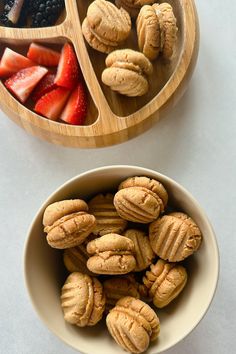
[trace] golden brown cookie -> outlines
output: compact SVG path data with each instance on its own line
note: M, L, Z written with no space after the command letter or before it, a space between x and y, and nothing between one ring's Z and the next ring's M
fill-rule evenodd
M143 52L145 56L151 60L154 60L159 54L161 47L161 39L159 19L153 6L145 5L141 9L138 15L136 23L138 41L138 45L141 52Z
M119 190L115 195L114 200L114 204L119 215L123 218L130 221L141 223L149 223L156 219L163 210L163 205L162 201L158 196L158 195L144 187L130 187Z
M164 58L169 59L172 57L174 50L175 44L177 40L177 33L178 29L177 25L177 21L174 14L173 9L171 5L167 3L162 3L160 4L154 4L152 5L156 13L159 20L161 35L163 39L160 41L162 42L161 47L161 51Z
M145 232L135 229L128 229L124 234L125 237L127 237L133 241L134 245L134 254L136 261L136 266L134 270L134 272L139 272L147 268L152 262L152 261L155 257L155 255L150 245L149 239Z
M134 269L136 265L136 261L133 254L134 252L134 246L133 242L129 239L123 236L116 234L112 233L100 237L88 243L87 248L87 252L92 256L87 260L87 265L88 269L94 273L99 274L126 274L130 272Z
M131 28L131 22L129 14L123 9L118 9L115 5L108 1L102 0L96 0L89 5L87 12L87 18L90 28L98 35L102 38L111 42L121 42L125 40L128 36L130 32Z
M63 258L64 264L67 270L72 273L73 272L79 272L90 275L94 275L94 273L90 272L88 268L87 267L87 261L89 257L89 255L87 252L86 248L86 244L82 244L80 245L75 247L69 248L64 251Z
M177 262L182 260L194 253L199 247L201 243L202 238L201 231L195 223L190 217L183 213L179 213L175 212L168 215L166 215L151 223L149 229L149 237L151 246L154 252L160 257L165 260L172 262Z
M107 56L106 61L106 66L109 67L120 67L120 63L126 63L133 64L138 67L140 68L140 73L142 73L147 76L151 75L153 72L153 67L150 61L141 53L137 51L130 49L122 49L114 51Z
M106 64L107 68L102 72L102 82L113 90L125 95L132 97L144 95L148 90L148 76L150 76L153 70L152 64L150 62L142 53L129 49L122 49L114 51L107 56L106 60Z
M82 273L74 272L68 276L64 285L62 288L61 297L61 305L64 313L64 317L67 322L74 324L80 327L88 326L92 326L96 324L102 317L105 307L105 296L102 284L94 277L91 277Z
M116 233L121 234L125 229L127 225L127 221L121 218L117 212L115 208L113 203L114 195L110 193L105 194L100 194L91 199L88 204L89 208L89 212L95 217L97 222L94 231L93 229L93 234L97 235L102 236L109 233Z
M46 226L50 226L56 221L62 217L70 214L82 211L88 211L88 206L86 202L80 199L76 199L72 200L64 200L52 203L45 209L43 217L43 225Z
M105 282L104 280L103 286L106 298L106 309L107 311L114 307L117 301L123 297L127 296L131 296L135 298L139 298L140 296L138 289L138 284L135 280L135 279L132 275L128 275L126 276L118 277L114 277L106 280Z
M117 44L113 45L109 44L109 45L104 43L98 36L94 35L90 29L89 25L88 24L87 18L85 18L82 24L82 31L85 38L89 45L94 49L103 53L109 53L113 51L116 48Z
M109 53L112 49L112 48L116 47L128 37L131 30L131 20L129 15L127 11L123 8L119 9L113 4L111 2L103 0L96 0L90 4L87 11L87 16L83 22L82 27L82 31L86 40L93 48L102 52Z
M160 4L154 4L151 6L146 5L142 7L140 11L136 22L138 41L139 48L150 60L154 60L158 56L160 52L162 53L164 58L169 59L173 54L174 48L177 38L177 33L178 29L176 24L177 22L171 5L167 3L162 3Z
M163 260L159 259L156 264L151 265L150 269L143 278L144 284L149 291L149 295L153 300L154 305L159 308L162 308L166 306L173 300L178 296L185 286L187 281L187 273L184 267L180 265L173 263L169 263Z
M54 248L63 249L73 247L82 244L84 241L94 229L96 224L96 220L94 216L89 214L85 212L76 212L78 213L73 213L62 217L54 222L51 226L47 226L43 229L47 234L47 241L50 246Z
M119 345L124 349L132 353L141 353L146 351L151 341L154 341L158 336L160 329L160 325L159 320L156 314L149 305L138 299L131 297L124 297L118 301L115 307L111 310L106 319L108 329L111 335L117 343Z
M136 176L134 177L130 177L119 184L118 190L131 187L142 187L147 189L157 194L162 201L163 205L163 211L166 206L168 201L168 195L166 190L163 185L163 184L156 180L145 176Z
M108 86L114 91L116 91L121 94L131 97L141 96L145 94L148 90L148 82L146 78L139 74L134 71L129 70L120 68L106 68L102 73L102 82Z

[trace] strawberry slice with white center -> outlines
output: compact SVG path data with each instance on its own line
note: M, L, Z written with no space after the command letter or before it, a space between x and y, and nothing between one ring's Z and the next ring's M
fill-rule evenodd
M48 72L43 78L37 85L32 93L31 97L34 102L36 102L44 95L48 92L51 91L57 87L57 86L54 82L55 78L55 74Z
M63 46L59 63L55 80L55 83L59 86L64 87L69 89L73 89L77 84L79 79L80 71L77 58L73 48L69 43L67 43Z
M7 47L4 51L3 55L0 62L0 77L8 77L22 69L36 65L35 64L35 63L29 59Z
M47 93L38 100L34 108L35 112L48 118L52 120L57 120L60 116L60 114L64 107L69 96L70 92L70 91L64 88L60 87L57 88Z
M29 59L40 65L47 66L57 66L59 63L60 57L60 53L47 47L35 43L31 43L31 44L28 51L27 56Z
M60 118L62 120L69 124L80 125L84 124L85 118L86 118L88 101L86 89L83 83L81 82L80 82L71 94L65 108L64 109Z
M39 66L31 66L31 67L23 69L19 71L15 74L5 81L5 85L9 90L11 92L23 103L25 102L35 87L48 71L46 68Z

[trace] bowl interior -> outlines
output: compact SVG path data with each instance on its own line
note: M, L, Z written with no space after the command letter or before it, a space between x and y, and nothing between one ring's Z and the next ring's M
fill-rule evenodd
M218 251L214 233L205 214L190 194L174 181L156 172L143 168L128 166L111 166L90 171L74 178L65 184L52 194L39 211L31 226L25 248L25 274L26 284L33 304L38 314L47 326L59 337L68 344L83 353L114 354L123 352L114 342L106 330L104 322L99 324L94 327L81 329L68 324L64 321L60 303L60 291L66 276L62 260L62 252L48 247L42 226L42 215L46 205L59 200L78 197L87 199L97 193L103 191L109 191L115 189L122 180L129 176L144 175L156 178L164 184L168 191L171 205L175 205L175 209L184 211L192 217L201 229L203 236L203 242L198 252L187 260L187 269L189 277L187 285L182 294L166 309L156 310L161 322L161 332L158 340L150 345L148 353L152 354L161 352L171 347L187 335L199 322L209 307L215 291L218 277Z

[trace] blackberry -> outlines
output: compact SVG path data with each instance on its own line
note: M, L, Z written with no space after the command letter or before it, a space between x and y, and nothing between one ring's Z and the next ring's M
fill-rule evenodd
M32 22L31 26L34 27L45 27L49 26L54 25L57 20L59 17L64 7L64 0L31 0L30 7L30 11L32 18Z
M27 7L26 4L27 0L26 1L22 0L4 0L4 5L3 12L0 17L0 23L5 26L11 27L15 27L18 25L18 21L20 21L20 24L23 25L26 23L26 19L27 15L26 15L25 11Z

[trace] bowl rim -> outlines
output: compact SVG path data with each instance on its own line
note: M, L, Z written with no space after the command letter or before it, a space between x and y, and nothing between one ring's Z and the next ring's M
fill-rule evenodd
M151 169L135 165L125 165L108 165L87 170L67 180L53 191L46 199L36 213L27 231L27 236L25 240L23 254L23 261L24 283L31 303L38 317L47 328L58 338L70 347L77 351L79 351L84 354L92 354L87 352L84 352L77 348L55 331L53 327L48 323L47 319L43 317L38 309L30 288L29 280L27 276L27 256L31 233L38 216L44 211L50 199L62 189L63 189L78 179L87 175L108 170L125 169L134 170L138 169L143 172L143 175L151 175L155 174L162 179L170 183L186 194L191 202L196 206L210 231L213 241L213 249L215 256L216 265L215 274L214 285L211 290L208 303L204 311L198 316L193 325L178 338L170 343L170 345L162 350L157 352L159 354L173 347L189 335L199 324L205 316L210 307L216 292L219 278L220 264L220 258L219 249L216 236L213 228L204 210L190 192L177 182L171 178L163 174Z

